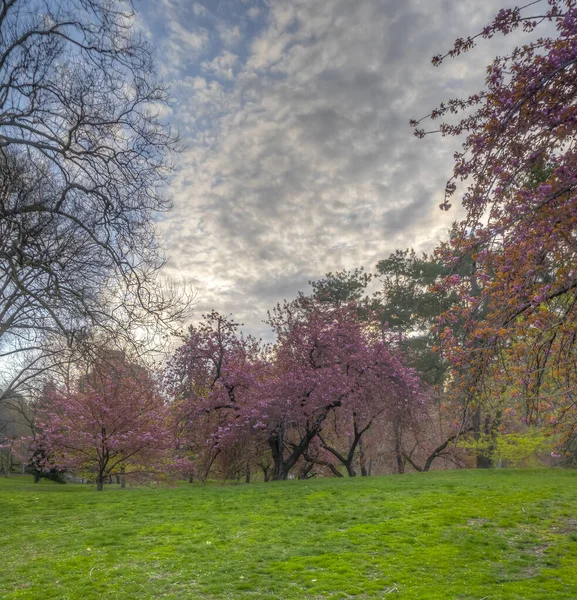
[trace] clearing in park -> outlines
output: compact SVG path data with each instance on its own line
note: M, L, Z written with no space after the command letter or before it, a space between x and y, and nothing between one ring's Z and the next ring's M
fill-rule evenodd
M34 486L29 476L0 480L0 514L1 526L0 599L30 599L237 599L368 598L491 600L576 600L577 592L577 470L493 471L458 471L338 480L330 479L243 485L116 489L115 485L98 494L92 486L43 482Z

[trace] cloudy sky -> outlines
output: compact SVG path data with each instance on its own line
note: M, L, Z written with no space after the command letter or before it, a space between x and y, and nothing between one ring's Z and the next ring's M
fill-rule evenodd
M480 88L488 59L503 49L503 41L482 42L476 51L435 69L430 63L431 55L448 50L456 36L476 33L502 5L513 6L505 0L209 0L146 0L138 3L140 20L157 49L160 74L171 86L174 103L166 118L177 127L186 146L172 189L175 208L161 223L168 259L167 274L178 279L187 278L197 290L197 314L213 308L242 320L250 332L268 337L262 319L275 303L308 288L307 282L331 271L363 266L368 270L397 248L432 249L459 212L442 213L438 208L457 141L435 137L416 140L407 120L424 115L441 100Z

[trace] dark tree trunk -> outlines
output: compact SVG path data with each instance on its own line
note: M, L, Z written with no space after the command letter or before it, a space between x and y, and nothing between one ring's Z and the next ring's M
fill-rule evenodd
M270 464L264 465L261 462L260 466L263 472L264 483L270 481Z
M449 452L445 452L446 448L453 442L463 435L474 430L471 427L450 436L431 453L427 458L423 467L419 466L412 458L412 452L408 454L404 453L405 460L408 461L415 470L421 472L428 472L436 459L444 455L449 454Z
M287 480L289 472L285 467L283 463L275 463L273 471L272 480L277 481Z
M314 428L306 430L298 444L291 444L292 451L286 459L284 456L284 441L282 431L277 432L270 436L268 441L271 450L273 461L273 480L286 480L291 470L301 457L307 451L311 441L317 434L322 420L321 420Z
M104 477L100 472L97 476L96 485L97 483L97 491L103 491L104 479Z
M191 485L193 483L194 479L194 475L190 474L189 477L188 481Z
M203 485L207 481L209 474L213 464L220 452L220 449L217 449L206 468L205 472L202 477L202 479Z
M323 422L331 410L341 406L342 396L339 399L323 408L323 412L306 423L306 429L299 442L290 444L291 451L289 455L285 458L284 424L282 423L278 426L277 430L270 435L268 439L269 446L271 450L274 465L273 472L273 480L287 480L290 471L298 461L308 450L310 443L319 432Z
M354 424L354 436L346 457L334 448L328 445L322 438L320 433L318 434L322 447L338 459L346 469L349 477L355 477L357 474L354 464L355 454L358 446L360 452L361 462L361 470L364 457L362 453L361 442L363 433L369 428L372 421L372 419L367 426L362 429L359 429L355 417Z
M125 489L126 487L126 472L125 467L122 467L121 470L120 477L120 481L121 489Z
M398 427L395 432L395 456L398 474L403 474L405 471L405 460L402 448L402 443L401 439L402 437L402 433Z
M310 478L310 474L312 470L314 467L314 462L311 462L307 461L301 468L298 476L299 480L305 480Z
M369 471L367 470L366 463L366 458L364 450L364 445L361 438L361 440L359 440L359 461L361 473L361 476L367 476L369 475Z
M326 467L337 477L343 477L343 475L331 462L322 460L317 458L310 457L306 452L304 456L307 461L312 465L314 464L321 465Z
M478 407L473 416L473 427L474 437L477 442L480 438L482 433L486 435L492 433L488 415L485 419L484 427L483 428L481 407ZM484 451L481 449L476 450L476 468L483 469L488 469L493 467L493 462L491 454L491 448L489 448L489 452Z
M278 432L278 433L271 435L268 440L269 446L270 447L273 461L272 476L272 480L286 480L288 476L288 472L285 468L284 460L282 432Z
M492 459L488 456L482 453L477 453L476 460L476 468L481 469L489 469L493 467L493 463Z

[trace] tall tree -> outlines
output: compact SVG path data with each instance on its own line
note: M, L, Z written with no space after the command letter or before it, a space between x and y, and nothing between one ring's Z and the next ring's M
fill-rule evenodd
M365 306L368 300L366 293L366 289L373 277L370 273L366 273L362 267L349 271L346 270L334 272L328 272L324 278L309 282L313 290L312 297L316 302L333 306L337 308L353 303L360 307Z
M435 65L474 47L476 39L504 35L520 29L531 34L544 22L555 25L556 36L530 39L507 56L497 57L487 69L486 88L466 98L447 101L431 112L429 119L442 119L450 113L467 113L455 123L442 122L437 130L443 135L466 135L462 151L457 152L453 176L448 182L442 210L448 210L459 181L468 180L462 200L467 216L459 225L459 235L439 250L446 265L458 265L462 256L472 256L477 268L474 280L450 274L444 285L458 292L464 302L443 316L443 346L458 372L457 386L466 391L472 405L508 390L528 422L549 426L552 433L563 432L565 448L574 443L577 402L574 395L577 374L575 357L577 320L577 279L574 266L577 260L576 224L577 220L577 152L573 143L577 125L577 9L574 0L534 1L522 8L503 9L477 36L458 39L450 51L433 59ZM414 120L417 137L428 133ZM454 335L457 327L466 333L463 337Z
M447 294L440 290L436 291L431 288L447 274L447 269L443 263L431 256L425 254L418 256L413 249L396 250L386 259L379 261L376 267L382 286L376 295L380 320L386 324L390 330L401 334L401 345L407 353L407 358L429 384L438 386L443 383L447 367L439 354L434 351L439 342L438 335L434 327L436 319L458 299L457 294Z
M153 221L156 214L169 208L169 200L160 192L169 172L168 156L178 143L158 117L160 107L167 102L166 89L156 80L152 49L137 31L129 3L118 0L6 0L0 4L0 367L2 393L11 394L61 358L66 347L82 339L85 329L105 328L132 340L152 319L174 317L175 298L162 292L154 282L162 261L155 239Z

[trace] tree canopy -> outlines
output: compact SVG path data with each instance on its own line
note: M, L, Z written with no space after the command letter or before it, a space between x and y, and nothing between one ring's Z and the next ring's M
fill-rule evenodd
M523 29L530 39L505 56L496 57L487 68L486 88L465 98L447 100L429 114L428 119L441 122L436 131L445 136L465 136L462 150L456 153L453 175L447 184L442 210L450 210L450 198L467 182L462 198L467 217L458 225L456 237L441 246L438 255L453 271L444 279L444 288L456 291L463 301L441 316L443 351L455 366L458 379L454 388L465 391L470 407L497 396L510 398L510 405L518 407L527 423L550 426L552 433L563 433L562 445L567 448L575 441L576 405L574 393L576 379L577 281L576 273L577 157L574 141L577 123L577 9L574 0L550 0L502 10L477 36L458 39L450 51L433 59L434 65L474 48L476 38L490 38ZM465 256L473 257L475 268L473 277L462 278L456 270ZM547 22L556 28L556 36L535 38L534 31ZM420 121L412 121L419 138L427 134ZM462 115L456 122L443 121L451 114ZM456 335L457 329L465 332L465 336Z

